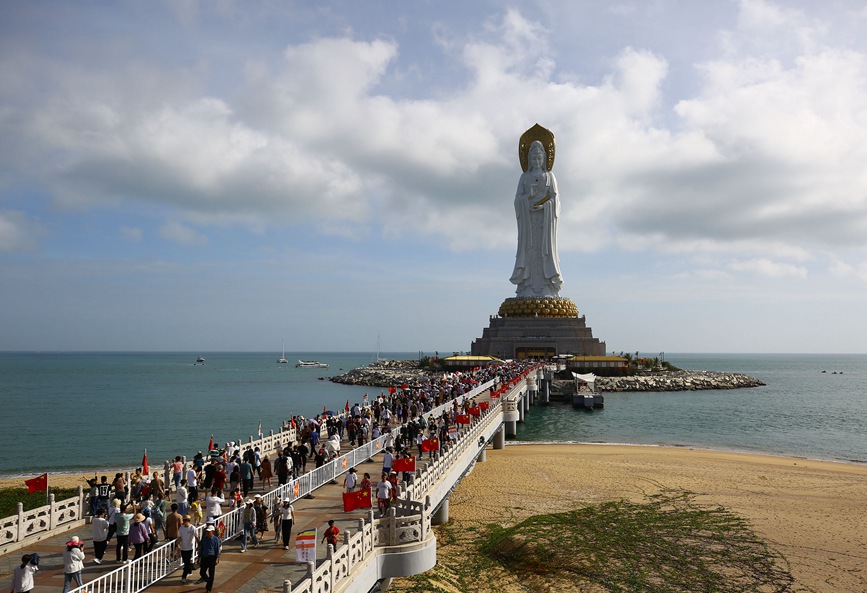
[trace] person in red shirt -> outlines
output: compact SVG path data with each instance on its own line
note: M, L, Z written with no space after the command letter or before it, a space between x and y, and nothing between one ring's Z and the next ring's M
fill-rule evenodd
M335 522L333 519L328 521L328 528L324 531L323 541L332 546L336 549L338 546L338 535L340 532L339 528L335 526Z

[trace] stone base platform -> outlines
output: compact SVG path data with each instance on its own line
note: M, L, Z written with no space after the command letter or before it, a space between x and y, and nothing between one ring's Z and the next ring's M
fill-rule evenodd
M489 327L484 329L482 337L474 340L471 346L471 354L493 356L504 359L547 358L563 354L594 356L604 356L606 352L606 344L593 336L591 328L587 327L585 317L498 317L490 317Z

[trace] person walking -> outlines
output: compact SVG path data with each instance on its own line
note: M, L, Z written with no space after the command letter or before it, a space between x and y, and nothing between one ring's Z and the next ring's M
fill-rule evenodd
M105 518L106 512L104 508L98 508L95 516L92 520L92 536L94 551L94 562L100 565L108 544L109 525L107 519Z
M180 552L183 564L181 583L186 584L188 575L194 571L193 559L194 546L198 539L195 527L192 526L192 519L190 515L186 515L183 519L183 523L179 529L176 544Z
M119 512L115 515L116 535L117 540L116 549L116 562L128 563L129 540L130 528L134 517L133 506L129 505L124 511Z
M20 566L16 566L13 571L12 576L11 593L30 593L35 588L34 576L38 570L38 565L39 557L35 554L26 554L22 556Z
M345 478L344 483L345 492L350 493L354 492L357 482L358 478L356 469L353 467L349 469L349 470Z
M200 560L200 577L195 584L206 583L206 593L211 593L215 577L216 566L219 564L219 559L221 548L221 543L219 538L215 533L215 527L212 525L207 525L204 529L204 536L201 541Z
M188 498L187 479L182 477L175 492L175 502L178 507L178 512L182 517L188 513Z
M134 516L134 521L130 527L128 538L129 543L133 545L135 550L134 560L140 557L145 553L146 545L149 541L148 527L146 523L146 518L144 514L139 513Z
M282 541L284 549L288 551L291 535L291 530L293 525L294 515L294 509L289 500L285 500L280 508Z
M81 577L81 572L84 567L85 554L82 549L84 545L77 536L73 536L70 541L66 543L66 549L63 554L64 572L64 578L63 593L68 593L70 588L70 584L74 579L77 587L82 587L83 583Z
M258 547L258 540L256 532L257 513L254 504L253 499L246 499L243 511L243 527L241 543L241 553L247 552L247 544L248 536L251 536L254 548Z
M174 502L171 506L171 512L166 519L166 530L165 528L167 542L168 541L176 540L183 522L183 516L179 511L179 504Z
M339 528L335 525L335 521L333 519L328 521L328 528L326 528L322 541L331 546L336 550L338 546L338 535L340 532Z

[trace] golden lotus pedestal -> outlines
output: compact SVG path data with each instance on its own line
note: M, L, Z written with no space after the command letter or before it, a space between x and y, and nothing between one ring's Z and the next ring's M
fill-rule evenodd
M496 316L492 316L488 327L483 330L483 335L471 344L471 355L494 356L505 359L548 358L564 354L602 356L606 354L606 344L593 336L584 316L578 316L578 309L571 299L561 297L553 298L527 298L514 297L506 299L501 305Z

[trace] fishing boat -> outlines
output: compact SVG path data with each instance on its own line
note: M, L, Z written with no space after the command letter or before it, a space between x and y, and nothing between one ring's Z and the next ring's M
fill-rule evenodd
M296 368L328 368L329 364L316 361L310 361L300 360L295 364Z
M277 359L276 363L287 364L288 364L288 361L285 357L285 341L281 339L282 346L281 353L281 357Z
M198 356L196 362L197 363L205 364L205 357L203 356Z

